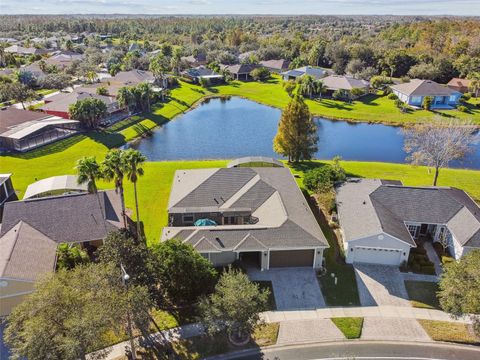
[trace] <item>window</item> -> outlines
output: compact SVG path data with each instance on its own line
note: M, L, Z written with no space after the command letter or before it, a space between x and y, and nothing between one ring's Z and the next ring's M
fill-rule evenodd
M183 215L183 223L193 223L194 218L193 215Z
M236 223L235 218L234 216L226 216L228 217L224 217L224 224L229 225L234 225Z
M417 234L418 228L418 226L416 225L408 225L407 227L409 232L413 238L415 238Z
M411 103L417 104L421 104L422 100L422 97L420 96L412 96L411 99Z
M457 99L456 95L452 95L449 97L449 101L452 102L456 102L457 100Z

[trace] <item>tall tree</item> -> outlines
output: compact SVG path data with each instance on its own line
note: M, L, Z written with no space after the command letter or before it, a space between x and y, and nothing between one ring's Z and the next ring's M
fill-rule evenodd
M36 97L36 93L31 89L27 86L21 83L17 82L10 83L4 83L0 88L0 98L11 100L21 103L23 109L25 110L25 102L32 100Z
M210 262L197 252L191 245L183 243L176 239L166 241L155 244L152 248L152 266L154 273L158 276L163 298L167 299L170 303L178 305L191 305L197 301L200 296L211 292L217 279L217 273ZM162 299L158 299L160 303Z
M451 262L445 267L440 280L439 285L440 290L438 294L441 306L443 310L457 317L466 315L471 317L473 321L475 332L480 335L480 264L480 250L474 250L465 255L458 261Z
M435 170L433 185L436 187L440 169L448 166L451 161L461 159L471 150L471 146L479 140L473 133L472 127L457 120L452 120L447 122L442 118L436 118L428 123L417 125L403 129L404 139L404 148L408 155L407 159L414 165L423 165L433 167Z
M104 179L108 181L113 181L115 186L115 191L120 194L122 211L122 216L123 220L124 228L127 228L127 223L125 209L124 191L123 182L125 174L126 168L126 164L125 151L118 149L110 149L107 153L104 160L101 164L101 173Z
M78 120L85 128L92 129L97 129L101 122L107 115L107 107L105 103L101 100L96 98L84 98L86 99L78 100L75 104L70 104L69 109L69 117Z
M117 100L120 106L127 109L130 113L131 111L135 105L135 96L133 93L132 87L128 86L127 86L120 88L118 91Z
M88 191L91 193L97 193L98 189L95 181L101 177L101 173L99 164L97 162L95 157L91 156L92 157L85 157L77 161L77 165L76 167L78 175L77 180L79 184L87 184Z
M288 158L289 161L297 162L301 160L306 160L311 159L312 155L317 151L317 143L318 141L317 128L306 104L301 96L296 95L284 109L280 120L277 133L275 137L273 146L274 151Z
M316 81L313 77L309 75L306 75L301 78L300 87L299 89L302 95L307 95L311 99L316 91Z
M143 82L136 86L136 90L138 93L139 98L140 102L140 105L143 111L149 112L151 107L151 100L153 96L153 92L152 87L149 83Z
M208 332L213 334L222 331L225 327L230 339L236 342L241 342L248 338L260 321L259 313L265 310L269 293L268 289L260 290L258 285L253 283L249 280L247 275L237 270L230 268L223 273L215 287L215 292L207 298L203 298L199 305L201 320L206 326Z
M137 188L137 184L138 178L144 174L144 170L142 166L145 161L146 161L146 157L139 151L134 149L129 149L125 151L125 156L126 174L128 179L133 183L134 187L134 192L136 212L137 228L137 235L140 240L141 236L140 221L139 210L138 197Z
M68 360L87 359L87 354L110 345L109 341L105 334L111 331L118 333L123 330L127 313L135 314L134 322L140 330L148 327L148 311L151 306L148 293L145 288L136 286L126 293L121 284L121 275L119 269L101 264L92 264L84 266L78 266L72 270L61 270L38 282L35 289L9 316L5 333L5 339L12 353L12 359L47 360ZM95 353L95 358L105 358L110 350L106 349Z

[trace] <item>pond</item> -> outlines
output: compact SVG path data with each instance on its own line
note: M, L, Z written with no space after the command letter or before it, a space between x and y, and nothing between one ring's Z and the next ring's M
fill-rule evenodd
M281 114L281 110L236 97L229 99L210 99L188 112L177 117L163 126L154 130L151 137L145 138L131 145L146 154L149 160L226 159L258 155L280 158L271 148ZM346 160L373 161L403 163L406 155L403 149L403 137L399 128L380 124L354 123L317 118L319 141L315 159L330 159L337 155ZM474 152L461 162L452 163L451 167L480 168L480 145L477 145Z

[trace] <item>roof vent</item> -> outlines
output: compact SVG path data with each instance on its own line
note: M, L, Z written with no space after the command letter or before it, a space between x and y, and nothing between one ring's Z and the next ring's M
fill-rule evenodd
M366 201L364 199L363 204L364 205L366 205Z
M219 204L218 200L215 198L212 199L214 200L216 204Z

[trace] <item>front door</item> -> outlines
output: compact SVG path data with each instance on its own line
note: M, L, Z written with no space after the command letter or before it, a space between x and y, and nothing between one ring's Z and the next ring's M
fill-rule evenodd
M428 224L421 224L420 229L420 235L426 235L427 233L428 228Z

